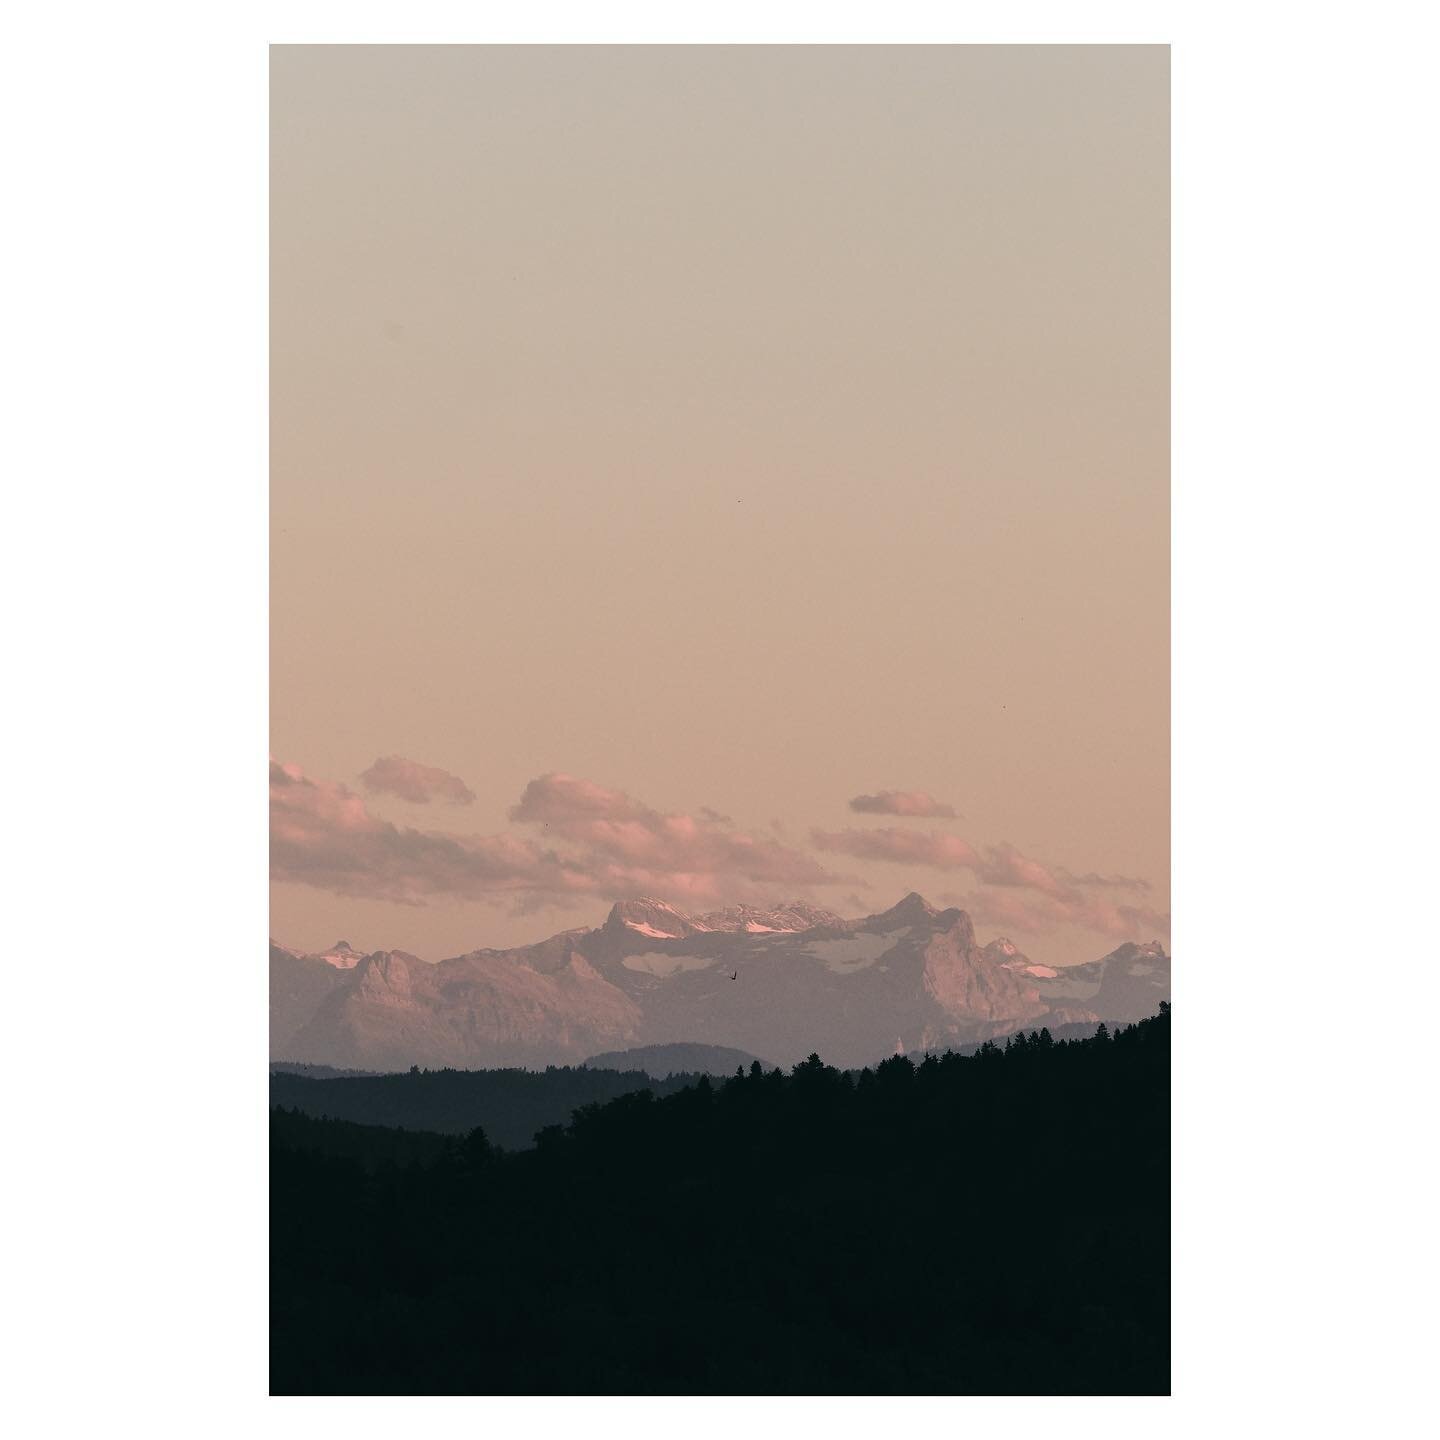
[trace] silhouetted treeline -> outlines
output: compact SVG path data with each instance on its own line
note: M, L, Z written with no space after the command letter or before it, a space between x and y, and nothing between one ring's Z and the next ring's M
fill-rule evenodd
M704 1080L663 1098L645 1090L581 1109L568 1126L545 1129L533 1151L498 1152L479 1130L405 1166L355 1152L357 1126L333 1145L318 1122L301 1138L281 1115L272 1134L272 1389L278 1393L1167 1393L1169 1385L1169 1011L1092 1041L1056 1042L1043 1030L1014 1044L914 1063L901 1056L851 1076L812 1059L786 1075L759 1069L717 1085Z
M481 1126L492 1141L510 1150L532 1145L537 1131L549 1125L566 1123L577 1108L647 1088L659 1095L670 1095L693 1083L697 1076L677 1075L659 1081L642 1071L591 1070L584 1067L551 1067L539 1072L520 1069L475 1070L437 1069L378 1075L312 1076L272 1069L269 1082L271 1104L314 1116L343 1119L362 1124L461 1134Z
M391 1072L342 1068L305 1062L271 1061L269 1065L270 1075L284 1074L315 1079L330 1079L363 1077L368 1078Z

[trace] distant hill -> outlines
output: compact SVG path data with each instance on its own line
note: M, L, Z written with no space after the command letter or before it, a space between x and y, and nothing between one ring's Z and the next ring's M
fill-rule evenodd
M466 1071L448 1069L361 1076L310 1077L272 1068L269 1084L271 1106L358 1124L462 1135L480 1126L492 1143L509 1150L531 1147L537 1132L547 1126L568 1124L575 1109L648 1089L658 1096L673 1094L698 1077L681 1074L658 1080L642 1070L589 1069L581 1067L554 1067L538 1072L515 1069Z
M594 1055L584 1062L588 1069L631 1071L640 1070L660 1080L676 1074L732 1076L738 1067L747 1070L759 1058L744 1051L727 1047L690 1042L644 1046ZM776 1067L761 1060L762 1068L768 1071Z

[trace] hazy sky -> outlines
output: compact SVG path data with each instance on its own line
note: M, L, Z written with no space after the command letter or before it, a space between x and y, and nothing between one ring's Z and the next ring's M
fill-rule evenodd
M430 959L600 921L614 896L654 893L688 908L801 896L851 915L886 908L908 890L971 909L981 940L1006 932L1037 960L1093 959L1125 939L1169 938L1168 52L1161 47L283 47L272 51L272 676L273 934L287 945L407 949Z

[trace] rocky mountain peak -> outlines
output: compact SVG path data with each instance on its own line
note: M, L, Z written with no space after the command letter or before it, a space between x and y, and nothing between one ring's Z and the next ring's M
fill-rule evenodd
M686 917L667 903L657 899L644 897L633 900L616 901L608 915L603 928L611 933L628 930L654 938L680 938L693 933L694 928Z
M967 911L951 908L943 912L939 912L935 919L946 928L947 932L956 937L958 944L967 952L977 949L973 923Z
M1168 962L1170 958L1159 940L1143 944L1128 942L1122 945L1105 957L1106 960Z
M936 919L941 913L932 906L917 892L912 891L891 908L877 915L870 917L872 921L896 925L911 925L924 923Z

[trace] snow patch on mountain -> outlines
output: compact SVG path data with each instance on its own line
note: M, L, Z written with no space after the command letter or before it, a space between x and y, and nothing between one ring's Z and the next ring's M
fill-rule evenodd
M714 958L689 954L674 954L662 952L646 952L641 954L625 956L621 962L624 968L636 972L664 978L686 971L707 968L714 964Z
M762 907L751 905L736 905L695 917L689 917L689 923L696 930L715 933L798 933L817 928L843 928L846 924L837 914L801 901L793 901L776 907Z
M805 945L804 953L822 962L828 969L838 974L849 974L873 964L879 957L895 946L895 938L890 935L859 934L843 938L811 941Z
M298 960L305 960L322 962L337 970L347 970L356 968L364 957L364 952L355 950L344 940L337 941L329 950L318 952L307 952L291 947L280 945L271 938L271 948Z

